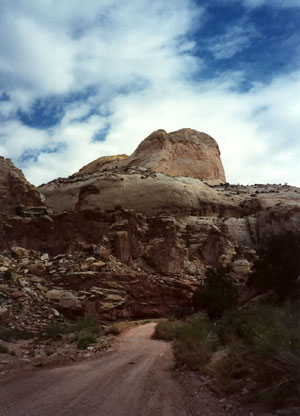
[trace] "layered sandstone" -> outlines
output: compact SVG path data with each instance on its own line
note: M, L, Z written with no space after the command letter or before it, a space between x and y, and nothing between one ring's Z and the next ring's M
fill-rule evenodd
M12 215L22 212L24 209L34 207L39 207L44 205L44 198L37 189L26 180L21 170L15 167L11 160L0 157L0 212Z
M101 319L116 319L170 315L191 304L192 293L202 280L207 266L232 265L232 278L240 282L246 278L259 249L271 235L290 230L300 230L300 188L283 185L263 185L243 186L224 183L213 185L211 181L224 182L218 148L210 137L189 129L173 133L158 131L149 136L129 159L121 155L118 159L106 157L97 160L69 178L55 180L39 188L55 213L44 212L24 218L16 207L21 203L27 205L40 205L42 201L40 194L8 160L0 159L1 176L0 251L10 250L11 255L5 254L0 261L0 277L3 281L10 277L6 293L15 293L16 298L9 299L1 315L21 316L28 302L28 312L24 320L32 321L30 310L41 304L66 316L87 312ZM169 168L164 174L158 171ZM200 163L201 156L207 163ZM207 153L203 150L207 145Z
M107 172L97 172L91 175L69 178L52 182L39 188L46 198L48 204L57 213L65 210L104 209L112 209L118 206L151 215L163 212L174 213L192 211L207 215L218 210L214 206L221 205L226 210L232 212L239 209L240 198L232 195L228 196L215 190L199 179L183 177L174 177L164 174L156 173L146 168L123 168L119 167Z
M210 205L219 204L219 196L206 183L225 183L225 175L220 156L219 148L215 140L206 134L190 129L182 129L168 134L163 130L156 131L144 140L130 157L123 155L99 158L84 167L77 173L67 179L61 179L39 187L40 191L44 194L50 207L57 212L64 210L99 209L109 209L115 206L120 206L149 214L153 214L163 211L177 212L186 209L203 211L203 205ZM223 195L221 204L230 206L234 205L231 200ZM209 213L210 209L205 208L205 213Z

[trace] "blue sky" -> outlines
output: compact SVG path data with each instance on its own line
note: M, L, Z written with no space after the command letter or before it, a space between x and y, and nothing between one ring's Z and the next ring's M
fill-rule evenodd
M111 154L132 153L141 140L155 130L162 128L168 131L189 127L208 133L218 141L228 181L235 183L287 183L300 186L300 0L163 0L129 0L125 2L118 0L45 0L41 2L30 0L2 0L0 7L0 155L11 158L32 183L39 184L60 176L67 176L98 157Z

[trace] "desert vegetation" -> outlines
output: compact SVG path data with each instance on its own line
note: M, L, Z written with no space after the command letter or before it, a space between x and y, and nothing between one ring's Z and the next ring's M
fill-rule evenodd
M74 324L70 325L54 325L48 326L45 330L42 335L45 339L46 338L52 339L58 336L69 336L69 338L76 341L79 349L86 349L90 345L97 342L97 337L105 334L102 328L91 316L85 315L78 319Z
M228 393L243 393L246 398L264 401L274 406L289 405L299 405L300 389L300 319L299 282L300 268L299 257L300 235L289 233L271 239L261 253L260 260L255 263L254 269L249 278L249 284L256 294L271 292L266 301L250 308L237 307L237 291L229 276L228 272L225 268L208 269L205 283L194 295L194 308L200 311L181 320L170 319L162 321L157 325L154 337L172 341L177 365L183 365L212 377L219 386Z

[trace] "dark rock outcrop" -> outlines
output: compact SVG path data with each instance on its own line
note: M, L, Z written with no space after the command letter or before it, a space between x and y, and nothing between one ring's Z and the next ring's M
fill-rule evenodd
M17 169L11 161L0 156L0 212L11 215L24 215L24 216L33 214L45 214L44 196L32 185L26 180L21 170Z

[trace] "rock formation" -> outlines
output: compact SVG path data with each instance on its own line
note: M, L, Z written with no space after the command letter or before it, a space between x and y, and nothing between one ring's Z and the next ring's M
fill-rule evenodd
M118 167L139 167L146 168L154 172L163 173L171 176L197 178L213 183L224 183L226 182L224 169L220 157L220 151L218 145L214 139L207 134L191 129L185 128L168 134L166 131L162 130L155 131L142 141L133 154L129 157L125 155L111 156L102 157L85 166L74 175L89 174L99 171L114 169Z
M26 180L21 170L17 169L11 161L0 156L0 212L12 215L19 213L23 210L34 209L38 210L38 207L44 207L44 198L42 195L37 189Z
M206 183L225 183L225 174L220 157L220 153L217 143L209 136L191 129L184 129L168 134L163 130L159 130L153 133L142 142L129 158L125 155L99 158L83 168L76 174L65 180L53 181L46 185L40 187L40 191L46 196L48 204L54 211L90 209L98 208L103 209L109 209L115 206L120 206L149 214L165 211L178 212L185 208L192 210L203 210L203 205L219 204L219 195L210 188ZM231 199L222 196L222 205L233 206ZM210 209L204 208L206 214Z
M33 326L34 316L30 317L30 311L37 300L47 308L40 317L42 326L47 321L44 312L48 311L52 319L87 312L96 316L98 320L162 316L177 313L183 308L190 306L193 292L202 280L206 266L231 265L233 278L238 282L245 280L258 249L271 234L300 228L300 188L277 185L263 185L243 186L221 183L213 185L210 180L225 181L217 144L209 136L187 129L173 133L156 132L149 136L130 157L100 158L69 178L55 180L38 188L54 212L34 210L28 215L15 209L18 203L41 206L42 199L37 189L26 182L21 172L10 163L1 158L1 189L0 238L0 285L5 301L0 317L11 318L15 325ZM22 315L21 310L28 311L20 321L12 318ZM164 168L168 169L168 173L158 173ZM9 294L14 292L13 302ZM200 160L208 161L201 165Z
M97 159L88 164L83 167L76 173L72 176L75 176L94 173L98 171L102 171L108 167L112 164L114 164L127 158L128 158L128 156L124 154L120 155L112 156L104 156Z
M178 177L183 176L202 179L207 181L226 182L224 171L220 157L220 153L218 145L214 139L208 135L192 129L182 129L177 131L169 133L163 130L159 130L154 132L143 141L141 143L133 154L123 162L122 166L137 166L151 169L152 171Z

